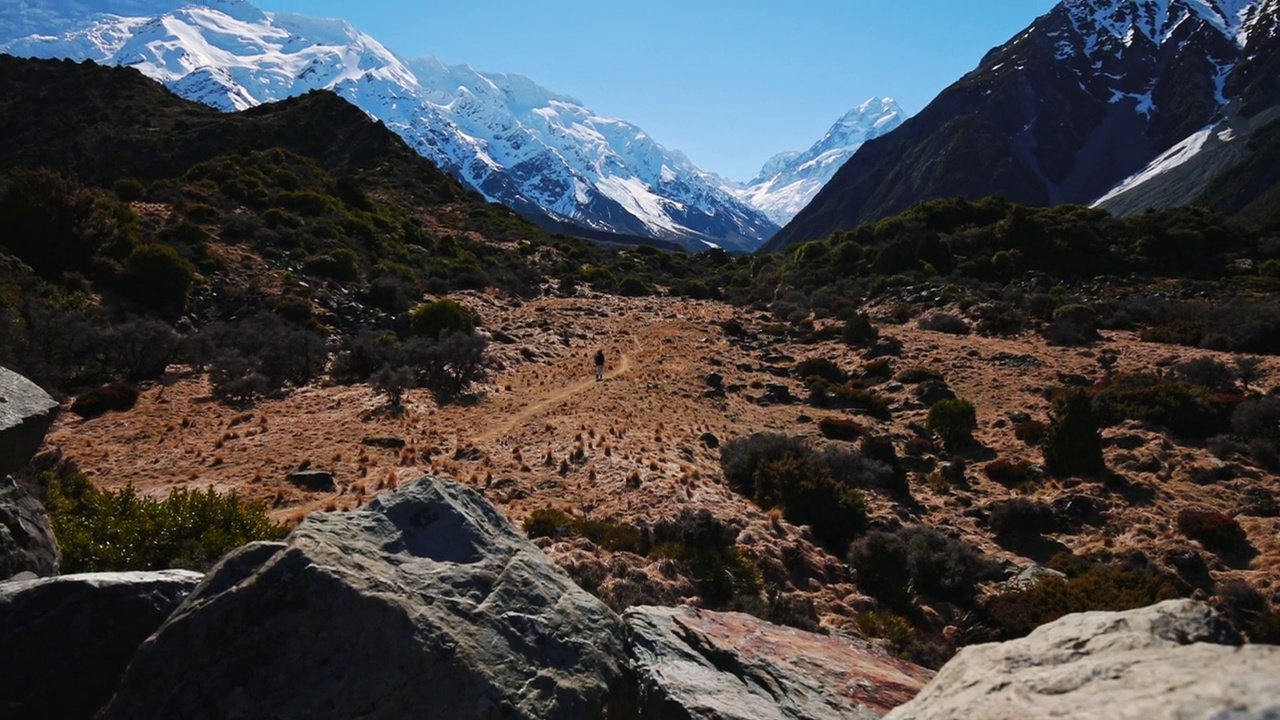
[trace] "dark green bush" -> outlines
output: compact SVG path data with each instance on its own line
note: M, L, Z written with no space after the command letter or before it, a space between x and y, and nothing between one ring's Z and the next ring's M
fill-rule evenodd
M1068 393L1055 404L1052 420L1041 443L1046 467L1049 473L1057 476L1094 475L1105 471L1105 465L1102 452L1102 442L1097 420L1088 393L1076 390Z
M154 311L165 312L180 312L185 306L196 275L195 268L171 247L154 243L146 243L136 247L125 261L125 272L120 289L121 293Z
M1096 388L1094 405L1099 409L1099 421L1105 424L1113 424L1125 419L1136 420L1163 427L1180 437L1203 438L1218 434L1225 429L1232 410L1231 403L1215 397L1204 387L1181 381L1149 374L1123 374L1114 376Z
M571 528L574 522L574 518L564 511L553 508L544 508L533 511L524 521L523 529L530 538L546 537L551 538L558 538L562 536L566 529Z
M1038 474L1034 465L1025 460L1016 462L1001 458L988 463L983 469L984 474L991 480L1009 488L1016 488L1024 486L1037 479Z
M976 593L978 583L994 576L996 566L967 543L922 526L908 526L893 532L873 531L854 543L848 552L848 562L855 571L857 584L860 590L894 607L904 607L916 594L969 606Z
M414 334L432 338L437 338L447 332L470 334L475 330L475 318L469 310L456 301L446 298L430 302L422 305L414 311L411 320L411 326Z
M62 554L62 572L71 573L179 568L205 570L231 550L254 540L273 540L284 536L286 529L267 518L264 505L243 501L236 495L220 495L210 488L204 492L176 489L164 500L158 501L138 494L131 486L118 491L97 490L83 474L66 477L45 474L46 502Z
M137 389L129 385L121 383L112 383L85 393L76 398L70 407L71 412L83 418L88 419L98 417L108 412L124 412L133 408L140 394Z
M617 290L618 294L627 297L640 297L653 294L652 288L642 280L634 276L626 276L618 285Z
M755 597L760 593L761 581L759 569L751 559L736 546L736 532L705 509L695 512L683 510L676 518L655 523L651 531L652 544L646 554L652 558L663 558L677 561L691 577L706 607L714 609L724 607L738 599Z
M820 460L810 452L801 458L793 455L765 461L757 468L753 481L756 491L754 500L763 510L781 506L784 517L792 523L809 525L818 540L838 554L842 553L852 539L864 532L867 524L865 501L861 493L838 482Z
M803 438L767 433L759 433L730 440L721 447L720 462L729 487L740 494L753 498L756 494L755 481L756 471L761 464L770 460L777 460L787 456L804 457L812 452Z
M977 427L976 411L971 402L962 398L943 399L931 407L926 418L925 427L938 435L948 447L954 447L972 439L972 431Z
M859 312L852 315L846 320L842 334L842 338L845 343L851 345L860 345L872 343L879 337L879 330L872 324L868 314Z
M832 383L840 383L846 380L846 373L833 362L826 358L817 357L806 359L796 364L793 375L802 379L819 378Z
M578 519L556 508L544 508L535 511L525 520L523 526L526 533L530 538L545 537L557 539L578 536L586 538L599 546L615 552L640 552L640 533L635 527L605 520Z
M1011 639L1024 636L1039 626L1073 613L1092 611L1117 611L1143 607L1177 596L1173 585L1166 579L1149 571L1129 570L1099 566L1091 568L1072 578L1047 578L1024 590L1005 593L990 599L986 609L997 640Z

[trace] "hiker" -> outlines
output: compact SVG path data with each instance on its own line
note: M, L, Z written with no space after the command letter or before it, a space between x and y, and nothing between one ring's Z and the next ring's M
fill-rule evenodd
M605 362L605 356L603 350L601 349L597 351L595 358L595 366L596 382L603 381Z

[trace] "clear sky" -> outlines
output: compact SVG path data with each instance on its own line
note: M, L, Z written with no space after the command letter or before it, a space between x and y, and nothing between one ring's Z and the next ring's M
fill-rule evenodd
M344 18L405 58L432 54L448 64L467 64L478 70L523 74L550 90L577 98L598 114L629 120L666 147L681 150L699 167L742 181L753 177L767 158L780 151L806 149L845 111L872 96L893 96L908 113L918 112L942 89L973 69L987 50L1011 38L1054 5L1056 0L449 0L253 0L262 9Z

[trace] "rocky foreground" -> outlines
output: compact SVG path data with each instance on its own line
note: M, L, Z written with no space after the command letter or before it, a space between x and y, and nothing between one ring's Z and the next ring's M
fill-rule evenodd
M8 718L86 717L113 718L655 718L872 718L898 705L891 718L1027 717L1270 718L1280 712L1280 647L1244 645L1206 605L1178 600L1135 611L1068 616L1018 641L969 647L937 674L891 657L864 642L778 627L747 616L682 608L634 607L621 618L580 588L476 491L441 477L428 476L386 494L357 511L313 514L282 543L252 543L226 557L168 613L195 580L189 573L137 573L0 582L0 645L6 682L0 690L0 706ZM117 644L84 641L127 625L134 643L149 634L130 658ZM77 674L67 675L68 655L77 656ZM92 696L87 678L118 679L94 684ZM69 707L71 693L87 692Z

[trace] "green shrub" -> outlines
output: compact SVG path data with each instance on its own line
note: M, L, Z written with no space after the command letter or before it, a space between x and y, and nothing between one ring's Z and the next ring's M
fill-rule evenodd
M1099 336L1097 330L1099 319L1098 313L1091 307L1078 304L1067 304L1056 308L1053 313L1053 322L1044 331L1044 336L1052 343L1067 345L1085 344L1097 340Z
M800 457L808 455L811 451L803 438L767 433L759 433L748 436L731 439L721 447L720 461L727 483L732 490L748 497L754 497L756 493L754 478L758 467L766 461L780 459L789 455Z
M1151 572L1126 570L1106 567L1094 567L1077 576L1068 578L1047 577L1028 589L997 595L987 603L986 609L997 639L1010 639L1024 636L1039 626L1073 613L1092 611L1118 611L1143 607L1177 596L1172 584L1167 580Z
M534 538L542 537L555 538L560 538L566 529L572 527L574 520L572 516L561 510L553 508L544 508L533 511L524 521L523 528L527 536Z
M1101 436L1088 393L1077 390L1068 393L1055 404L1052 420L1041 443L1046 467L1049 473L1058 476L1094 475L1105 471Z
M853 543L847 559L856 574L856 581L860 590L892 606L905 607L914 595L923 595L964 605L972 603L979 582L993 576L996 566L969 544L923 526L908 526L894 532L874 531Z
M948 447L955 447L971 439L973 430L977 427L976 411L971 402L962 398L943 399L931 407L926 418L925 427L938 435Z
M411 319L411 327L414 334L437 339L446 332L469 334L473 333L475 328L475 318L469 310L454 300L445 298L423 304L413 312Z
M726 336L731 337L742 337L746 335L746 330L742 323L735 318L730 318L720 322L719 325Z
M1099 420L1105 424L1113 424L1125 419L1136 420L1163 427L1180 437L1203 438L1218 434L1226 429L1231 412L1231 404L1214 397L1207 388L1182 381L1145 374L1115 375L1095 390L1095 403L1101 410Z
M184 308L196 275L195 268L171 247L154 243L146 243L136 247L126 260L123 281L120 289L123 294L153 310L169 312L180 311Z
M892 419L891 400L873 390L859 387L857 381L831 386L820 380L810 386L809 403L815 407L848 409L858 411L882 420Z
M250 541L280 539L287 529L269 520L262 504L244 501L236 495L220 495L211 488L203 492L176 488L165 500L158 501L138 494L131 485L117 492L95 489L85 475L63 478L48 474L44 478L46 485L46 502L62 554L62 571L66 573L96 572L179 568L206 570L228 552Z
M632 276L626 276L618 285L617 292L621 295L627 297L640 297L653 294L652 288L639 278Z
M70 407L71 412L83 418L88 419L98 417L108 412L124 412L133 408L140 394L137 389L129 385L121 383L112 383L85 393L76 398Z
M842 338L845 343L851 345L857 345L868 344L875 341L879 336L879 331L871 322L869 316L865 313L855 313L846 320L842 334Z
M756 470L754 481L756 492L754 500L763 510L781 506L785 518L792 523L809 525L818 540L838 554L842 553L852 539L865 531L867 522L865 501L861 493L836 481L826 467L811 454L801 457L791 455L763 462Z
M1184 509L1178 513L1177 524L1179 531L1188 538L1199 541L1205 548L1216 553L1232 553L1249 550L1248 538L1239 524L1234 518L1219 512Z
M983 469L984 474L991 480L1009 488L1018 488L1028 484L1037 478L1037 472L1034 465L1025 460L1014 462L1004 458L1000 458L987 464Z
M874 609L858 613L854 620L856 626L865 636L885 640L887 649L895 655L901 654L911 644L915 637L915 630L910 621L888 610L882 609Z
M112 188L118 199L124 202L135 202L144 200L146 197L147 189L141 182L133 178L120 178L113 183Z
M819 378L834 383L844 382L847 376L834 362L826 358L817 357L806 359L796 364L793 375L802 379Z
M305 273L340 281L349 281L357 279L359 275L359 256L350 248L336 248L327 254L310 258L302 265Z
M893 376L892 359L885 357L866 362L863 366L861 375L863 379L874 381L883 381L888 379Z
M713 609L725 607L737 599L754 597L759 594L761 585L760 571L753 561L735 545L736 532L706 510L695 512L683 510L675 519L656 522L651 531L652 544L647 553L648 557L669 559L678 562L691 577L705 606Z

